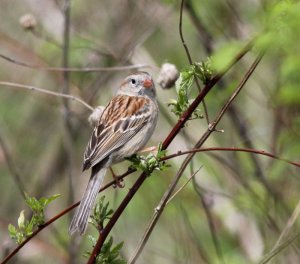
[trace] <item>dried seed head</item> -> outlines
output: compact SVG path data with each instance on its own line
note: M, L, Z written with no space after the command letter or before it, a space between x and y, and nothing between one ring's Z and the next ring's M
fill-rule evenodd
M101 117L103 111L105 107L103 106L100 106L96 107L92 114L89 116L88 120L91 126L94 127L97 125L98 125L98 123Z
M161 68L157 81L160 86L164 89L167 89L173 87L175 83L179 76L179 72L174 64L166 63L164 63Z
M22 16L21 16L19 20L19 22L21 26L24 30L32 30L36 27L37 23L37 21L35 17L31 14L26 14Z

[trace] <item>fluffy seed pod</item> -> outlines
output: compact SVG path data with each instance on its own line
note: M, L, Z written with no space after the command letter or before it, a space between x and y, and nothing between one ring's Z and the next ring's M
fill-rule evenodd
M105 107L103 106L100 106L96 107L92 114L89 116L88 120L91 126L94 127L99 124L98 123L98 122Z
M37 21L35 17L31 14L26 14L22 16L21 16L19 20L19 22L21 26L24 30L32 30L36 27L37 23Z
M174 86L175 83L179 76L179 72L174 64L166 63L164 63L161 68L157 81L158 84L164 89L168 89Z

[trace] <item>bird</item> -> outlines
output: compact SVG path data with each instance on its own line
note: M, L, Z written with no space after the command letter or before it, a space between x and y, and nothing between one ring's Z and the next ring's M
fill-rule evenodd
M91 175L79 206L71 222L69 229L69 234L71 235L77 232L81 235L85 233L87 226L88 220L96 200L97 195L103 182L104 177L108 168L113 164L120 162L126 158L136 153L145 146L155 130L159 111L156 96L155 84L150 74L146 72L137 72L126 77L121 84L116 94L105 107L93 131L85 150L82 168L83 171L91 169Z

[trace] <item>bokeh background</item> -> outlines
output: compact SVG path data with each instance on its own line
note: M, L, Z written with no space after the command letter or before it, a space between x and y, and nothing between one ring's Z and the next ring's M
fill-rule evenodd
M70 1L70 41L68 49L64 48L65 14L66 0L0 0L0 81L30 85L57 92L67 92L82 99L92 106L105 105L117 89L121 81L130 71L71 72L68 77L61 71L45 71L38 67L63 67L63 56L69 55L69 67L80 68L148 64L145 70L151 73L156 81L161 65L166 62L174 63L180 71L189 65L179 34L180 1L140 1L106 0ZM193 179L167 206L137 263L260 263L278 242L284 243L284 250L276 254L272 263L300 263L299 240L288 240L291 236L299 233L299 169L287 163L266 157L244 153L220 152L197 154L185 172L178 186L182 186L196 169L202 168ZM254 60L260 50L265 49L266 53L255 71L218 126L224 133L215 132L204 145L208 147L244 147L267 151L286 159L299 161L300 60L299 56L300 6L298 1L212 0L185 0L182 30L193 61L200 62L212 56L215 68L220 69L238 53L249 41L253 41L253 48L205 98L210 119L214 118ZM1 259L15 247L8 234L7 227L9 223L16 225L21 209L30 217L20 189L37 198L61 194L46 210L47 220L80 199L90 173L80 174L84 149L92 130L87 120L92 111L74 101L65 102L61 98L19 88L0 85L0 253ZM162 172L155 172L146 181L114 227L112 235L116 243L124 241L122 254L125 260L129 259L138 243L160 199L178 170L184 157L179 157L169 162L171 168ZM83 238L69 238L68 227L72 214L68 214L43 231L23 248L10 263L86 263L82 253L92 247L87 234L97 235L97 231L91 227ZM157 84L157 93L161 111L157 128L148 146L155 145L164 140L178 120L168 107L170 100L177 97L175 87L165 91ZM208 126L205 119L191 120L171 144L168 153L192 148ZM116 208L140 173L136 172L125 180L125 189L108 188L104 193L112 208ZM118 175L126 171L130 163L126 161L113 167ZM31 29L24 29L24 17L28 13L34 18ZM38 68L24 67L13 61L4 60L3 56ZM189 97L194 98L198 92L195 86Z

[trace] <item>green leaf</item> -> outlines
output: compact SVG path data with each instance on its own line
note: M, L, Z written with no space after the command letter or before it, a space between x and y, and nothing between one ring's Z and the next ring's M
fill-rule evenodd
M11 238L15 240L17 244L18 244L22 243L25 239L33 233L35 229L39 227L40 225L44 224L45 220L44 210L46 205L47 205L61 195L56 194L48 198L42 198L38 201L35 197L31 197L27 194L25 194L25 201L32 211L32 216L30 220L26 220L24 213L24 210L21 211L17 223L18 221L18 228L14 227L13 225L9 225L8 228L9 233Z
M17 233L17 230L15 226L11 224L9 224L8 227L8 231L11 238L15 238Z
M41 207L39 202L35 197L31 197L27 195L29 194L25 194L26 198L25 196L25 201L28 206L33 210L31 211L39 211Z
M105 196L102 196L96 204L93 211L93 215L91 215L90 220L90 221L95 228L99 231L103 230L104 222L109 219L113 213L113 209L109 209L109 202L105 203L104 200L105 200Z
M210 59L205 62L198 62L188 66L180 72L180 75L175 84L176 90L178 95L177 100L173 99L168 104L171 108L171 112L173 112L176 116L181 117L183 113L187 110L191 103L191 99L189 97L192 88L196 77L198 78L205 84L211 79L213 71L212 71ZM193 114L191 118L192 119L198 118L202 118L202 116L199 109L196 109Z
M103 245L101 251L97 257L95 263L98 264L126 264L121 255L120 252L123 246L123 242L121 242L113 247L113 239L111 236ZM96 243L96 239L92 236L88 236L89 240L93 243L93 248ZM84 257L89 258L91 254L91 252L87 251L83 254Z
M126 159L132 162L132 167L141 171L145 172L150 175L152 171L157 170L162 171L170 167L171 166L164 161L160 161L160 159L164 157L166 154L166 150L162 150L162 143L160 143L157 148L157 153L155 156L152 152L145 157L143 156L139 156L136 154Z
M54 195L53 195L48 198L46 198L42 197L39 201L42 206L43 204L43 207L47 206L48 204L55 200L62 195L60 194L56 194Z
M201 62L197 62L193 64L195 68L195 70L194 71L196 76L201 80L204 85L208 83L211 79L213 75L213 71L211 63L211 59L209 58L205 61Z

